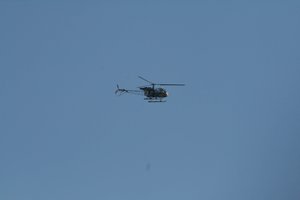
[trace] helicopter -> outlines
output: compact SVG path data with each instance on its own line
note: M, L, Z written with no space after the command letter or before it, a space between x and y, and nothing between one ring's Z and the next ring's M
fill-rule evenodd
M145 96L144 100L146 100L150 103L156 103L167 102L163 99L169 96L169 94L166 89L165 89L161 87L155 87L158 86L185 86L185 84L180 84L160 83L155 83L148 80L140 76L137 77L149 83L149 85L137 87L140 89L138 90L131 90L120 88L118 84L117 87L117 91L116 89L115 94L120 96L121 95L127 93L132 94L141 95Z

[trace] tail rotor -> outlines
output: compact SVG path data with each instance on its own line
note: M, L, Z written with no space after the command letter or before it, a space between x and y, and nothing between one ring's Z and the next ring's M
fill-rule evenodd
M119 96L123 94L129 92L125 89L120 89L118 83L117 85L117 91L116 89L115 94Z

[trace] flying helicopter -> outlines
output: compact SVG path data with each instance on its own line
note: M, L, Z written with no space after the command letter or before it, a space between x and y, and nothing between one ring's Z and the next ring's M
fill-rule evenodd
M115 94L120 96L121 95L127 93L132 94L141 95L145 96L144 100L146 100L150 103L154 103L167 102L163 99L169 96L169 94L166 89L165 89L161 87L156 87L159 86L185 86L185 84L181 84L165 83L155 83L148 80L140 76L137 77L149 83L149 85L137 87L140 89L138 90L131 90L120 88L118 84L117 87L117 91L116 89Z

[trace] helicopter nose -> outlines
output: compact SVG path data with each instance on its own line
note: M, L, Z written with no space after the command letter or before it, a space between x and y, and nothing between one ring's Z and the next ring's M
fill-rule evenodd
M170 96L169 95L169 92L166 92L166 97Z

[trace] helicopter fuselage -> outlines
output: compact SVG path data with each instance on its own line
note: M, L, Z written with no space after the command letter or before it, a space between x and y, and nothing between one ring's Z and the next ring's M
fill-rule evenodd
M159 98L160 99L164 98L168 96L168 92L163 88L159 88L147 87L140 87L140 88L144 93L145 96L151 99L155 99Z

